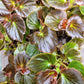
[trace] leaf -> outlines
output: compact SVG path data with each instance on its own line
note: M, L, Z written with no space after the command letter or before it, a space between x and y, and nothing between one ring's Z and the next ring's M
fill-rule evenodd
M58 42L56 32L55 32L51 30L49 29L51 28L46 27L40 32L38 31L33 34L32 35L30 39L31 44L37 44L38 48L40 52L45 52L43 53L50 52L48 53L55 51L56 46Z
M36 72L38 72L44 70L49 69L51 65L55 64L56 60L56 56L52 54L46 53L43 53L39 54L31 58L29 62L27 63L27 67L28 67L32 70Z
M74 68L79 71L80 71L80 72L83 76L84 78L84 66L78 61L73 61L67 66L70 68Z
M41 7L38 11L37 16L41 24L41 26L44 26L44 22L45 18L47 15L49 11L49 10L50 9L45 6Z
M84 82L82 75L79 73L80 72L74 69L69 68L71 69L65 69L61 71L61 76L58 80L58 83L56 84L83 84Z
M70 42L74 42L74 43L78 44L79 48L80 47L84 44L84 39L82 38L73 38L75 39L71 39Z
M4 27L0 22L0 31L1 33L5 33L5 28Z
M27 52L23 51L19 53L14 57L14 62L16 69L22 68L20 69L25 68L26 68L26 65L30 58L26 53Z
M50 6L56 8L54 9L66 10L69 6L69 1L65 0L46 0L47 2Z
M84 37L83 32L84 34L84 23L81 18L77 15L72 16L69 20L68 18L68 21L66 28L66 32L68 33L68 35L74 38L76 37L79 38L83 38Z
M59 10L55 10L51 11L46 17L45 20L45 24L53 30L58 31L59 30L58 26L60 22L62 19L66 19L67 17L67 15L65 11Z
M34 55L40 54L40 51L38 51L36 43L35 45L29 44L28 44L26 49L26 53L31 57L36 56Z
M14 56L21 52L26 50L27 44L28 43L26 43L22 44L18 45L18 46L14 52Z
M49 70L39 72L38 74L37 72L36 80L36 84L57 84L57 72L55 70L51 70L47 69Z
M82 60L79 58L80 52L74 49L71 49L67 52L66 57L68 57L69 62L72 62L74 60L80 60L78 61Z
M14 2L16 0L1 0L6 7L9 11L13 11L15 3L14 5Z
M0 1L0 17L2 16L6 16L11 14L10 13L2 2L1 0Z
M31 11L34 11L32 10L36 9L36 4L34 0L22 0L18 1L17 5L18 5L15 10L17 14L23 17L27 17Z
M0 24L0 49L2 49L4 45L5 39L5 37L3 33L5 33L5 29L1 23Z
M6 30L9 37L13 40L20 41L20 43L23 39L23 35L25 34L26 29L24 21L22 18L22 17L19 16L15 14L13 16L12 14L11 21L7 22L5 25Z
M26 22L29 29L34 30L39 29L40 25L41 26L39 21L38 20L37 15L37 11L34 11L30 13L27 18Z
M84 6L80 6L79 9L80 7L80 11L83 16L84 14Z
M15 68L13 64L9 64L2 70L6 72L6 76L10 79L13 79L15 74Z
M33 81L34 75L33 74L23 75L19 72L18 71L15 75L14 79L16 83L21 84L34 84L34 79Z
M42 2L45 6L50 7L47 2L46 0L41 0Z
M7 78L5 74L7 74L3 71L0 71L0 83L3 82L7 81Z
M61 51L63 54L67 54L67 52L71 49L79 50L77 49L79 48L78 44L77 44L73 42L69 42L65 44L61 47Z
M3 34L0 32L0 51L4 46L5 38Z
M84 0L76 0L76 2L75 3L80 6L84 6Z

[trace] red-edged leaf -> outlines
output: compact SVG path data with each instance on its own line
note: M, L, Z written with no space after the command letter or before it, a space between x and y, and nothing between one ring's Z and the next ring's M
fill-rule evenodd
M42 26L44 26L44 22L45 18L49 11L49 10L50 9L45 6L44 6L39 9L41 10L38 10L37 16Z
M15 0L1 0L9 11L13 11L15 3L14 5L14 2Z
M61 77L59 79L57 84L83 84L84 82L83 78L79 71L78 71L75 69L65 69L61 71Z
M55 50L57 43L57 39L56 32L55 32L51 30L49 29L51 28L46 27L40 32L36 32L31 36L30 41L33 45L34 44L37 43L39 51L44 52L53 52Z
M84 36L84 23L80 17L77 15L72 16L70 19L69 19L66 27L66 31L68 34L69 35L74 38L75 37L79 38L83 38Z
M26 65L30 58L30 56L29 58L25 51L23 51L19 53L14 57L14 62L16 69L19 69L26 68Z
M26 28L25 25L24 20L22 19L23 18L18 15L14 14L13 16L12 14L11 20L5 24L5 26L8 36L13 40L22 41L23 40L23 36L25 33Z
M9 79L13 79L15 74L15 68L13 64L9 64L2 70L6 72L6 74L5 74Z
M59 10L54 10L52 11L46 16L45 20L45 24L51 28L53 30L57 31L61 28L59 28L59 24L62 19L66 19L67 17L67 15L65 11ZM64 24L64 23L63 22L63 24ZM60 23L60 25L61 25L61 24ZM64 28L64 25L63 26Z
M34 11L32 10L36 9L36 2L33 0L22 0L18 1L17 5L18 3L18 5L15 10L17 13L19 15L23 17L27 17L31 11Z
M69 6L69 1L65 0L46 0L48 4L52 7L56 8L57 9L64 10L68 8Z
M23 75L19 72L18 71L15 75L14 79L16 83L21 84L34 84L34 75L32 74Z
M36 80L36 84L57 84L57 72L54 70L45 70L47 71L42 71L38 73L37 74Z

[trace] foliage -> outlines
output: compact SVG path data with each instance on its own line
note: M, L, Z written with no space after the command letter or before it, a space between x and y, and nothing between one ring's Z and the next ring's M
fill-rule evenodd
M5 51L3 60L5 60L2 64L6 63L4 64L7 65L3 67L2 71L0 71L0 84L84 84L84 66L81 61L81 58L83 61L83 57L78 56L81 54L80 50L84 44L84 0L0 0L0 52L1 52ZM5 59L6 57L7 55L7 59Z

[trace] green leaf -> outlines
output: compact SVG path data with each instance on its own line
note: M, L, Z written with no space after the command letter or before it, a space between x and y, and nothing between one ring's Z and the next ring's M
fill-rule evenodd
M39 29L40 25L41 26L39 21L38 20L37 15L37 11L34 11L30 13L27 18L26 22L29 29L34 30Z
M63 54L67 54L67 52L71 49L79 50L77 49L79 48L78 44L77 44L73 42L69 42L65 44L61 47L61 51Z
M7 74L3 71L0 71L0 83L3 82L7 81L7 78L5 74Z
M23 39L23 35L25 34L26 29L24 21L25 20L21 19L23 18L18 15L14 14L13 16L12 14L11 20L5 24L5 26L8 36L13 40L20 41L20 43Z
M84 78L84 66L78 61L73 61L67 66L70 68L74 68L79 71L80 71L80 72L83 76Z
M16 13L21 16L23 17L27 17L30 13L32 11L35 9L36 9L36 5L35 0L19 0L21 1L17 1L16 5L17 5L15 9Z
M1 33L5 33L5 28L4 27L0 22L0 31Z
M70 0L70 7L74 4L75 0Z
M65 69L61 71L61 76L58 80L58 83L56 84L83 84L84 82L83 78L79 71L78 71L74 69L70 69L72 68L68 69Z
M5 39L4 35L0 32L0 48L1 50L4 45Z
M67 24L66 29L66 33L67 31L68 35L74 38L76 37L79 38L84 38L83 31L84 33L84 23L81 18L81 17L77 15L73 15L73 16L69 18Z
M48 53L47 52L49 53L55 51L57 43L58 43L58 41L57 37L56 32L52 31L50 28L46 27L40 32L38 31L39 32L35 32L34 35L33 33L30 39L31 44L37 44L37 46L40 52Z
M46 0L47 2L50 6L55 8L56 9L64 10L68 8L69 6L69 1L65 0Z
M26 50L27 44L28 43L26 43L22 44L18 45L18 46L14 52L14 56L21 52Z
M81 6L79 7L82 15L84 15L84 6Z
M18 71L15 75L14 79L16 83L21 84L34 84L34 75L33 74L23 75L19 72Z
M37 48L37 45L35 44L36 45L28 44L26 49L26 53L31 57L36 56L34 55L40 54L40 52Z
M67 15L65 11L59 10L54 10L48 14L45 19L45 24L50 28L53 30L58 31L59 29L58 24L59 26L59 24L62 19L66 19L67 17Z
M80 52L79 51L74 49L71 49L67 52L66 57L68 57L69 62L73 61L74 60L80 60L78 61L82 60L78 57L80 54Z
M84 39L82 38L74 38L70 40L70 42L74 42L74 43L78 44L79 48L80 47L84 44Z
M36 72L38 72L44 70L49 69L51 65L55 64L56 60L56 56L52 55L54 54L44 53L40 53L42 54L39 54L31 58L27 65L27 67L28 67L32 70Z

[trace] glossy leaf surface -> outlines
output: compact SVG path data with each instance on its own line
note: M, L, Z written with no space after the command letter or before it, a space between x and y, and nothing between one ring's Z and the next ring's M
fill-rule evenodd
M9 11L13 11L14 5L15 5L14 2L16 0L1 0Z
M17 4L18 5L15 10L17 14L23 17L27 17L31 11L34 11L32 10L36 9L36 4L34 0L19 0Z
M73 16L69 19L67 24L68 24L66 28L66 32L69 33L67 34L74 38L75 37L79 38L83 38L84 37L83 32L84 34L84 23L80 17L76 15L74 16Z
M37 84L57 84L57 72L54 70L45 70L47 71L42 71L37 74L36 80Z
M49 29L51 28L46 27L40 32L35 32L31 37L30 41L33 45L34 44L36 43L40 52L45 52L43 53L48 52L53 52L55 50L57 43L57 39L56 32L55 32L51 30Z
M84 44L84 39L80 38L74 38L73 40L72 38L70 42L74 42L74 43L78 44L79 48L80 47Z
M18 53L14 58L14 62L16 69L22 68L20 69L25 68L26 68L26 65L30 58L28 56L25 51Z
M58 81L58 84L83 84L84 82L82 75L79 73L80 72L74 69L64 69L63 71L62 69L61 76Z
M58 31L59 30L58 26L60 22L62 19L66 19L67 17L67 15L65 11L59 10L54 10L48 14L45 19L45 24L51 28L53 30Z
M65 44L61 47L61 51L64 55L65 54L71 49L79 50L77 49L79 48L78 44L77 44L73 42L69 42Z
M50 66L54 64L56 61L56 57L52 54L44 53L40 53L42 54L39 54L30 59L30 60L27 65L30 69L36 72L37 72L48 69L49 67L50 69Z
M36 56L34 55L40 54L40 52L37 48L37 45L35 44L36 45L28 44L26 49L26 53L31 57Z
M16 55L20 52L25 51L27 46L27 43L22 44L18 45L18 46L14 52L14 55Z
M80 6L80 10L82 15L84 15L84 6Z
M47 2L50 6L55 8L56 9L64 10L68 8L69 6L69 1L65 0L46 0Z
M37 15L40 22L41 26L44 26L44 22L45 18L49 11L49 8L45 6L41 7L38 11Z
M66 57L68 57L69 62L73 61L74 60L80 60L78 61L82 60L78 57L80 53L80 52L74 49L71 49L67 52Z
M41 0L42 2L45 6L50 7L47 2L46 0Z
M67 66L70 68L74 68L79 71L80 71L84 78L84 66L78 61L73 61Z
M37 16L37 11L34 11L30 13L29 16L28 15L26 22L27 20L27 25L29 29L34 30L39 29L40 25L40 21L39 23Z
M16 83L21 84L34 84L33 77L35 77L31 74L25 75L23 75L19 72L16 73L14 78Z
M11 21L10 21L5 24L5 26L7 33L12 40L22 41L23 39L23 35L24 35L26 30L24 21L23 20L20 16L16 15L14 15L11 17Z

